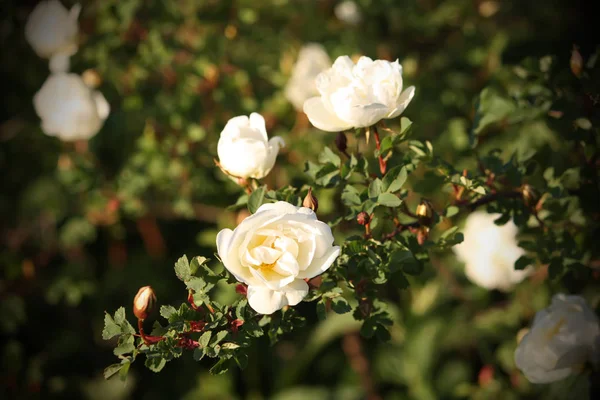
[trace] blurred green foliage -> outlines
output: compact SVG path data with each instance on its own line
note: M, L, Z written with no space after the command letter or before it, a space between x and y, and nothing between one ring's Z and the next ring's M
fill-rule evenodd
M111 115L85 151L43 135L30 100L48 75L47 63L37 58L25 42L22 29L35 1L3 3L1 68L4 82L0 135L0 163L3 173L0 192L0 308L1 398L187 398L364 399L370 386L384 399L496 398L500 399L568 397L588 391L587 382L575 379L540 388L531 384L515 369L513 358L517 332L528 324L535 311L548 305L550 294L564 288L598 298L598 278L582 265L600 259L593 239L597 237L598 185L580 184L597 177L597 163L586 163L597 155L598 110L598 67L579 79L568 68L574 43L588 63L596 53L590 24L592 14L583 1L537 2L480 0L357 0L363 19L359 26L348 26L334 16L334 0L168 0L102 0L82 2L80 51L72 58L72 71L95 70L102 79L100 89L111 104ZM432 200L436 208L453 217L442 184L455 183L476 195L486 180L481 174L460 180L462 169L477 170L474 145L486 168L517 186L526 182L550 194L540 218L568 226L551 231L541 242L534 229L522 231L522 248L534 250L536 264L549 265L550 281L541 272L508 294L476 288L465 279L461 268L448 251L435 252L417 276L409 275L389 293L390 341L384 344L375 337L357 340L360 325L349 314L331 315L321 321L316 303L302 303L295 309L307 318L306 324L283 336L274 347L263 336L249 349L248 368L214 376L207 374L213 360L182 357L170 363L157 377L148 369L131 367L126 384L101 377L104 367L114 362L112 342L102 341L103 313L131 303L139 286L152 285L161 304L180 304L187 295L171 266L182 254L211 256L217 230L235 225L244 208L228 208L238 200L240 189L213 166L219 134L228 118L257 111L265 116L269 136L282 135L288 144L265 183L270 187L303 187L317 177L320 219L339 222L338 243L360 232L360 227L343 220L331 175L316 176L316 168L341 162L333 150L320 155L325 145L334 148L334 135L316 130L284 99L283 90L301 44L321 42L332 57L348 54L401 60L405 82L417 87L417 95L405 113L414 124L406 153L395 151L390 163L408 164L408 158L430 160L426 140L445 163L439 165L440 174L413 166L407 186ZM522 204L509 199L490 205L489 210L512 215L520 227L519 216L528 216ZM381 194L393 183L385 181L367 188L366 197L395 202ZM347 188L341 200L349 209L362 203L360 195ZM224 289L215 294L223 304L235 295ZM359 137L349 137L349 147L367 149ZM356 363L367 363L370 382L366 382ZM592 230L571 236L569 224ZM393 130L404 132L400 121L391 121ZM418 199L405 199L413 209ZM300 168L308 160L314 168ZM557 256L557 248L570 250Z

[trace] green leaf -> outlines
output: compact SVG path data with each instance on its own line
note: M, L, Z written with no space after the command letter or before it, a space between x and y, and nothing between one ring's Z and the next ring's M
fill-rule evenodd
M460 209L456 206L449 206L446 210L445 216L448 218L453 217L453 216L458 214L459 210Z
M198 348L194 349L193 355L193 359L196 361L200 361L205 355L205 349L202 347L196 347Z
M343 314L351 311L352 309L350 305L345 298L341 297L336 297L332 299L332 309L335 313L339 314Z
M417 275L421 273L423 268L422 264L414 257L413 253L409 250L404 249L400 249L395 251L391 254L389 263L390 265L390 270L396 271L400 269L405 273L411 275Z
M156 373L160 372L164 367L166 364L166 359L160 356L155 356L151 357L147 357L144 365L152 371Z
M393 138L390 136L386 136L381 142L380 148L379 151L379 155L384 156L386 152L390 151L393 147Z
M220 343L228 334L228 332L224 330L222 331L217 332L217 334L213 336L212 340L210 342L210 346L214 346Z
M190 271L192 275L195 274L199 267L209 261L209 259L205 257L199 256L197 256L192 259L192 261L190 265Z
M243 321L245 320L244 316L247 304L247 300L245 299L243 299L239 301L236 307L236 315L237 319L239 319Z
M356 188L350 185L346 185L342 193L341 197L342 201L345 205L349 207L356 206L360 206L362 203L360 198L360 194Z
M334 165L339 168L341 164L341 160L339 156L334 153L329 147L324 147L323 151L320 153L319 158L319 162L323 164L330 163Z
M117 347L115 348L113 352L115 356L119 356L133 352L135 349L135 345L134 343L135 339L133 335L122 335L119 339Z
M324 320L327 318L326 305L326 301L328 301L324 298L321 298L317 303L316 308L317 316L320 321Z
M222 374L228 371L230 362L230 361L231 360L222 358L208 371L212 374L215 375Z
M114 321L117 325L122 326L126 321L126 317L125 308L123 307L121 307L115 312L114 317Z
M377 203L384 206L391 207L397 207L401 205L402 201L395 195L391 193L383 193L379 195L377 199Z
M232 342L226 342L221 345L221 349L226 350L234 350L241 347L239 344Z
M405 166L396 166L388 171L383 179L383 187L386 192L393 193L399 191L407 180L407 171Z
M163 305L160 309L160 315L164 318L170 321L171 316L175 315L177 312L177 311L173 306L167 305Z
M412 121L409 119L405 117L402 117L400 123L401 128L400 131L400 135L405 136L409 131L412 125Z
M175 264L175 272L178 278L184 282L188 280L191 276L191 269L186 255L183 255L183 256L179 258Z
M110 315L109 313L105 312L104 324L104 328L102 332L102 337L104 340L108 340L120 334L121 334L121 327L115 323L114 319Z
M503 97L496 91L491 88L486 88L482 90L478 100L478 106L476 112L479 116L474 123L473 133L478 136L484 129L491 125L502 121L510 116L516 108L514 102Z
M522 255L515 263L515 267L513 267L517 270L523 270L532 264L534 260L529 257L525 255Z
M253 191L248 200L248 209L253 215L263 203L265 195L266 190L266 186L262 186Z
M122 382L125 382L127 378L127 375L131 365L131 362L128 360L123 360L122 367L119 372L119 377Z
M440 236L441 239L445 239L456 233L458 230L458 226L454 226L444 231Z
M110 379L116 375L123 367L123 364L112 364L104 369L104 377L106 380Z
M203 348L207 347L211 338L212 334L212 332L210 331L206 331L200 336L199 341L200 346Z
M383 191L383 182L378 178L374 179L369 186L368 191L369 198L374 199L376 199Z

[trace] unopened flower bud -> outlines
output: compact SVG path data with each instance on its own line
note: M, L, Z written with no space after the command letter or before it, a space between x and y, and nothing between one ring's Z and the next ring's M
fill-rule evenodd
M572 52L570 60L570 66L571 70L576 77L580 77L582 69L583 60L581 55L576 46L574 46Z
M424 226L429 226L432 222L432 217L433 213L432 208L429 202L424 200L416 207L416 213L419 223Z
M153 290L150 286L145 286L140 288L134 299L133 306L133 311L135 316L140 320L145 320L156 302L156 296Z
M528 184L524 184L521 188L521 191L525 205L528 207L535 207L539 200L539 195L538 193L533 187Z
M336 136L335 141L336 146L341 153L342 153L346 152L347 148L347 139L346 135L342 132L338 132Z
M303 201L303 207L309 208L315 212L317 212L318 206L318 201L316 197L312 192L312 188L309 188L308 192L306 196Z
M367 212L362 211L364 212L360 212L357 217L357 222L361 225L366 225L370 222L370 218Z

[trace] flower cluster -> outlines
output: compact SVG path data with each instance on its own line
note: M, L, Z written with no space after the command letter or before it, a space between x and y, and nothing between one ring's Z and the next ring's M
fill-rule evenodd
M80 5L76 5L69 11L57 0L41 1L29 16L25 30L26 39L39 57L49 59L50 75L36 94L33 100L35 110L41 120L42 131L50 136L55 136L64 141L88 140L99 132L111 109L104 96L98 91L94 90L94 82L87 82L79 74L69 73L70 59L78 50L78 17L81 10Z

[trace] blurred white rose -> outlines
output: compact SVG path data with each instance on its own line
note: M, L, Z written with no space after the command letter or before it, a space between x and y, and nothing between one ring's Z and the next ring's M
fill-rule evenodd
M46 58L50 58L57 54L62 54L68 56L75 54L77 50L78 18L81 8L79 4L72 7L71 10L67 10L58 0L41 1L32 12L29 17L25 27L25 37L39 57ZM54 72L65 72L64 70Z
M587 361L597 365L600 360L600 327L598 318L582 297L573 295L556 294L553 298L549 307L536 313L531 329L521 340L515 352L515 361L516 365L531 383L547 383L563 379L573 373L580 371Z
M465 264L465 273L468 279L479 286L488 289L496 289L504 291L508 291L516 284L520 282L530 273L532 269L515 270L514 265L517 259L525 253L523 249L518 247L516 237L518 230L517 226L511 221L500 227L493 223L501 214L489 214L483 211L478 211L470 214L467 218L464 230L464 241L453 247L458 259Z
M357 25L361 21L362 17L360 10L357 4L353 1L346 0L341 2L335 7L334 12L337 18L343 22L352 25Z
M36 112L41 119L43 131L50 136L56 136L64 141L87 140L94 136L101 128L110 111L109 105L102 94L86 86L81 77L76 74L59 73L50 75L41 88L35 95L33 101Z
M354 128L367 127L373 125L382 119L395 118L402 113L414 96L415 88L411 86L403 91L402 68L398 61L392 62L381 60L374 61L367 57L361 57L356 65L348 56L342 56L337 58L332 67L318 76L316 80L317 89L320 95L309 99L304 103L304 111L313 125L321 130L334 132Z
M285 91L286 98L291 102L296 109L302 110L304 102L308 99L319 94L316 85L316 77L322 72L331 67L331 60L323 46L319 44L313 43L302 47L299 53L297 61L293 68L291 77L286 86Z
M315 277L328 269L341 252L339 246L333 246L334 239L330 227L317 219L315 213L309 208L293 206L285 201L262 205L254 215L247 217L235 230L223 229L217 236L217 251L226 268L240 281L248 285L247 293L249 305L257 312L263 314L270 314L287 305L293 306L299 303L308 294L308 285L305 280Z
M230 119L221 133L218 143L218 155L221 168L227 173L235 177L260 179L267 175L273 167L280 148L286 145L281 137L274 137L269 140L267 135L264 118L259 113L252 113L250 117L240 116Z

